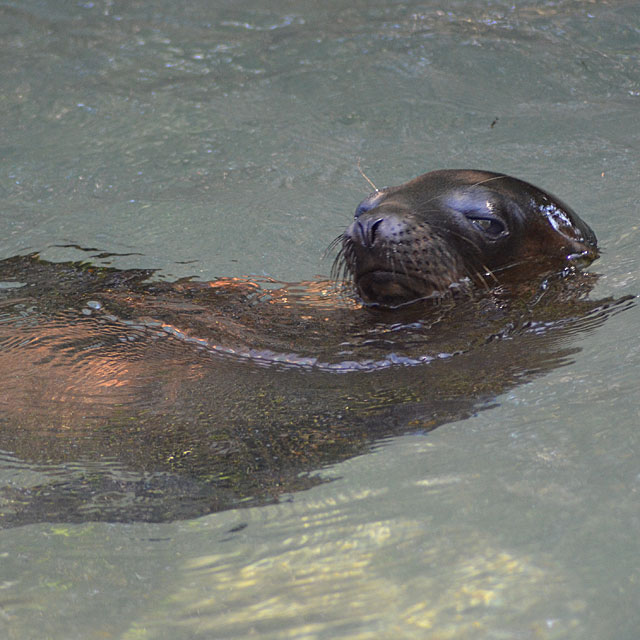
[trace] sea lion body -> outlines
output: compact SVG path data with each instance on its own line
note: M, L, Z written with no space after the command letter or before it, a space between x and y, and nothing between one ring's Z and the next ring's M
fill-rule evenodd
M403 185L376 192L359 205L354 223L341 237L342 259L364 301L383 307L366 310L343 294L345 289L327 281L291 284L228 278L210 282L153 280L153 271L97 267L89 261L53 264L34 255L0 259L0 377L0 449L11 453L24 468L37 470L37 485L27 473L26 485L0 482L0 527L40 522L128 521L172 521L236 507L268 503L324 480L318 470L368 451L376 440L415 431L422 433L493 405L493 399L525 381L567 362L567 339L601 324L616 306L586 299L596 277L578 272L556 279L539 270L550 259L552 268L596 256L595 237L587 225L557 199L519 180L485 172L444 171L427 174ZM457 283L501 279L516 270L515 264L525 264L523 285L491 287L488 294L453 296L442 304L416 304L388 310L409 300L450 291Z
M542 264L559 265L591 262L598 256L595 233L573 210L556 197L526 182L502 174L471 170L443 170L427 173L401 185L377 190L358 205L354 221L342 236L342 247L337 263L353 278L356 291L365 303L394 307L419 299L441 295L474 282L495 281L535 265L539 271Z

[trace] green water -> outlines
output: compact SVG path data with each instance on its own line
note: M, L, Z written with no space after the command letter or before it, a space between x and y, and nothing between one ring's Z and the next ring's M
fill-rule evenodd
M163 277L261 275L297 281L330 271L322 252L348 223L356 204L370 191L358 167L379 186L395 184L437 167L474 167L511 173L560 195L596 230L604 254L592 269L602 275L593 296L618 296L640 292L638 197L640 81L640 11L634 2L429 3L407 2L148 2L66 2L26 1L0 4L0 196L0 258L36 250L50 260L87 259L86 247L97 264L158 269ZM9 639L286 638L597 638L636 639L640 590L639 312L635 307L589 332L566 337L570 364L499 395L493 408L425 434L386 439L372 451L317 473L334 480L282 498L280 503L165 524L34 524L0 531L0 635ZM0 460L0 481L7 486L32 486L42 470L7 453Z

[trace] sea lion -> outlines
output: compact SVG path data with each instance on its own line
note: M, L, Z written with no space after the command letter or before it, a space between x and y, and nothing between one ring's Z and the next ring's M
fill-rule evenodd
M0 528L37 522L130 521L169 521L237 507L268 503L324 480L317 470L366 452L380 438L430 430L494 405L497 397L523 382L567 363L579 333L603 324L609 314L625 309L618 301L587 299L597 277L571 268L567 278L550 275L597 256L595 235L565 204L524 182L498 174L442 170L373 194L359 205L353 225L338 238L343 248L336 264L351 274L362 301L379 307L365 310L330 281L289 284L226 277L212 282L153 280L153 271L95 266L94 262L50 263L36 255L0 259L0 378L0 450L11 453L21 467L38 471L0 484ZM523 280L515 288L501 284L518 271ZM432 296L439 304L410 304L406 301ZM486 292L473 282L492 284L494 276L502 283ZM451 293L457 288L469 290L461 299Z
M556 197L524 181L502 174L473 170L441 170L427 173L399 186L380 189L363 200L356 209L354 221L337 241L342 245L333 270L351 276L357 292L364 303L392 307L469 288L472 283L485 283L531 274L534 264L538 274L547 265L552 268L589 263L598 257L595 233L573 210Z

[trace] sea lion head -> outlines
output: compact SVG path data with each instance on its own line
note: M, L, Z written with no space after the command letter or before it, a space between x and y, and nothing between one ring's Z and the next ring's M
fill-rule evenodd
M598 256L595 233L571 209L557 198L523 181L501 174L470 170L444 170L427 173L399 186L380 189L363 200L356 209L353 222L337 241L342 245L333 269L352 278L357 293L364 303L392 307L427 298L438 297L482 283L498 282L511 274L554 267L589 263Z

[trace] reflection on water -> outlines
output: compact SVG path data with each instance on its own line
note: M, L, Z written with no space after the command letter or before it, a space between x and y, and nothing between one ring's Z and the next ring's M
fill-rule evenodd
M584 300L595 279L585 274L548 278L540 289L527 283L527 297L506 290L434 304L429 302L394 311L359 309L345 301L344 294L322 282L264 289L249 280L227 279L208 283L147 281L149 271L102 269L82 263L49 263L29 255L0 262L0 279L24 285L5 289L0 336L0 370L5 381L0 401L4 413L0 447L37 466L38 472L51 474L51 481L36 486L5 488L4 525L44 521L165 521L277 500L280 495L312 486L320 480L311 472L366 451L376 439L405 432L426 431L487 406L495 396L531 377L566 363L572 350L563 344L569 336L598 327L611 312L624 309L628 304Z
M295 637L411 637L473 638L481 634L499 633L515 637L524 631L561 637L568 632L585 632L580 616L584 609L583 592L546 557L504 548L500 537L483 530L470 505L460 496L474 485L474 472L460 469L454 475L434 477L434 473L412 467L403 487L393 487L394 470L388 470L392 481L379 479L380 472L357 461L350 465L355 485L346 492L332 485L312 491L301 510L294 505L267 507L257 522L250 514L225 527L204 518L190 534L192 547L210 551L190 554L170 599L172 614L163 613L164 607L154 607L125 638L133 638L142 626L155 637L168 638L174 634L187 637L282 637L283 633ZM447 446L437 438L431 447L414 442L431 463ZM554 605L538 610L535 594L544 593ZM407 514L407 504L417 511L415 518ZM419 457L411 455L404 462L418 463ZM432 479L419 480L426 472ZM482 497L471 489L474 498Z
M325 519L320 530L313 526L310 532L291 540L277 552L244 565L241 569L221 555L199 557L190 562L187 573L194 586L181 593L175 604L180 607L182 617L175 626L185 628L189 632L195 627L201 637L211 632L240 638L256 634L268 638L277 638L284 630L295 635L323 632L346 636L357 633L363 623L384 624L392 634L393 628L413 631L415 638L428 630L447 629L451 637L476 633L490 621L509 627L509 620L525 614L530 602L526 596L530 589L541 588L552 577L525 559L519 559L492 546L490 541L478 537L472 540L450 531L448 538L451 546L423 548L419 560L431 568L430 573L399 584L391 576L404 573L416 559L408 557L401 559L397 551L398 540L409 547L419 548L426 543L422 524L418 521L389 521L371 522L358 526L340 524L333 519ZM322 529L329 526L340 536L326 541ZM478 624L478 611L483 611L485 622ZM283 593L282 584L290 584L293 588ZM462 556L457 549L462 545L466 548ZM505 607L505 600L519 605ZM340 591L332 587L340 583Z

